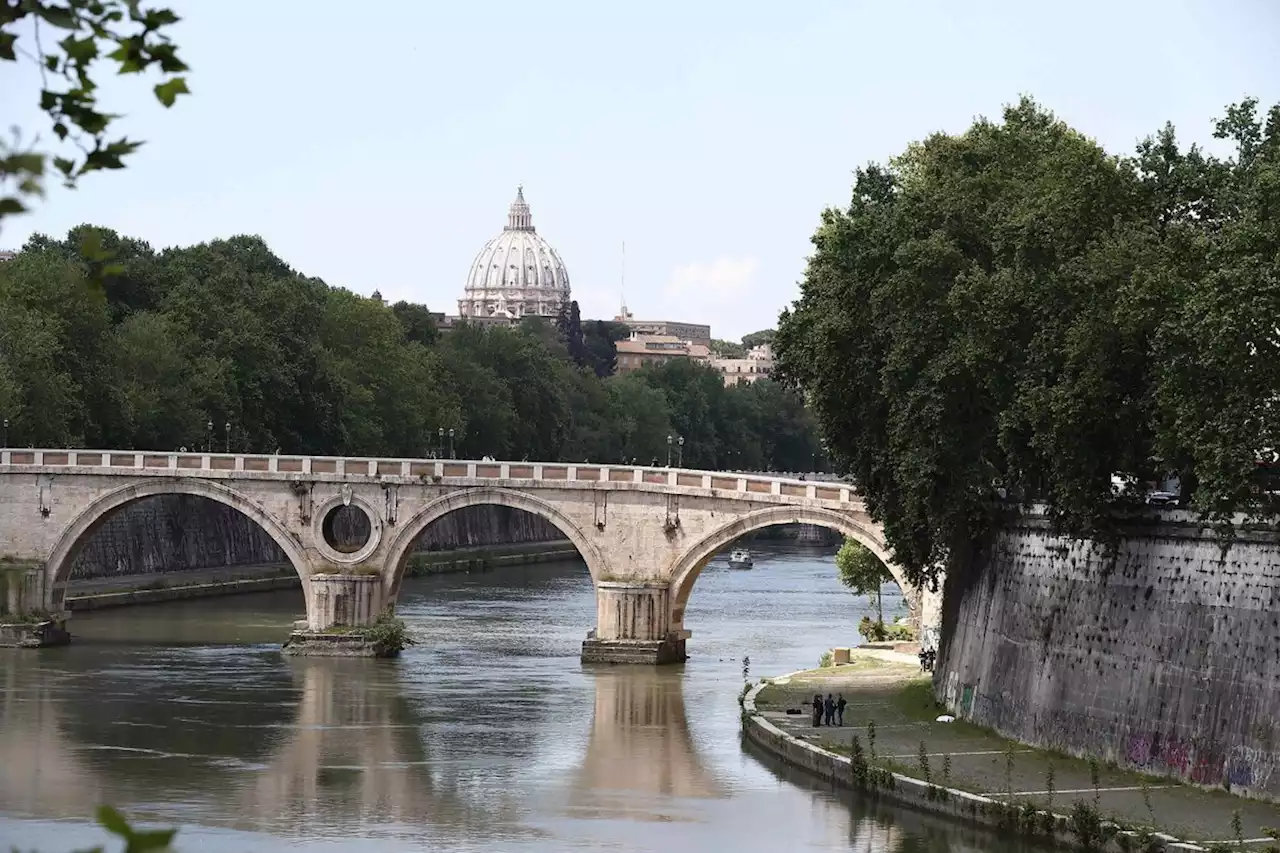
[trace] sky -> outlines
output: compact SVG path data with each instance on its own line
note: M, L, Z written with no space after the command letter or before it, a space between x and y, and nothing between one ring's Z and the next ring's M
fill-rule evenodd
M715 337L729 339L775 325L778 313L796 297L822 209L847 205L856 168L892 157L932 131L958 132L1026 93L1114 153L1123 153L1170 120L1187 141L1211 142L1211 122L1229 104L1251 95L1268 104L1280 102L1280 7L1274 0L1077 0L1072 3L718 0L642 3L385 0L364 5L321 0L170 0L183 21L173 29L194 93L167 111L154 102L149 81L113 77L104 65L101 99L124 134L147 142L124 171L92 175L73 193L55 185L31 214L5 221L0 248L18 249L32 232L60 235L81 222L105 226L160 248L255 233L297 270L356 292L419 302L453 315L474 256L503 226L518 185L522 184L538 231L561 253L584 318L612 318L622 299L625 242L625 299L635 318L709 323ZM38 105L39 76L32 66L4 64L0 71L0 117L26 134L53 139Z

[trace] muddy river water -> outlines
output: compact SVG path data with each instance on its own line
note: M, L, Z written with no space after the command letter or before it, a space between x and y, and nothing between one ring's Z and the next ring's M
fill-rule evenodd
M397 661L287 659L278 647L302 609L301 592L290 591L104 611L75 617L73 647L37 652L0 649L0 846L61 853L106 839L88 819L98 803L111 803L139 822L182 826L177 848L187 851L573 851L945 851L1009 849L999 839L904 811L860 805L786 773L742 747L736 702L746 655L753 677L815 666L826 647L856 642L855 625L868 606L837 584L831 549L761 545L753 571L729 571L721 557L703 572L687 609L691 661L676 668L584 667L578 660L581 641L594 619L594 595L584 566L570 561L408 581L398 608L420 642Z

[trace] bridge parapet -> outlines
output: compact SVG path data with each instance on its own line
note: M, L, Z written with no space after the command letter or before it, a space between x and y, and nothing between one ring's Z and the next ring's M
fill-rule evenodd
M807 480L785 475L752 474L663 467L554 462L418 459L379 457L136 452L131 450L27 449L0 449L0 467L48 469L41 473L68 473L116 476L180 476L219 479L272 478L266 475L282 475L286 479L334 479L356 481L366 478L380 482L419 482L424 478L479 481L512 480L551 484L635 484L706 490L840 502L858 501L852 487L839 480Z

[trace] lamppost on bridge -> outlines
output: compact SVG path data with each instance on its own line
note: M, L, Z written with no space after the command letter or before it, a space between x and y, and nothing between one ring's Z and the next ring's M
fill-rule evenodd
M666 467L671 468L671 462L673 438L669 433L666 439L667 443L667 450Z
M229 421L224 424L225 448L224 452L229 454L230 450L230 439L231 425Z
M444 445L445 429L441 426L438 430L438 441L436 449L436 454L437 458L444 458Z
M455 459L456 457L454 447L455 429L451 428L448 430L449 446L449 459Z
M685 439L683 436L679 436L677 440L678 450L678 456L677 467L682 469L683 465L682 463L683 457L683 447L685 443Z
M0 447L6 447L8 440L9 419L7 417L2 420L2 431L0 431Z
M211 419L207 423L207 430L206 453L212 453L212 434L214 425Z

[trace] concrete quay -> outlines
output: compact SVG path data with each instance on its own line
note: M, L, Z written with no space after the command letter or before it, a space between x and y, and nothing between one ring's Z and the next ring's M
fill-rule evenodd
M996 826L1005 832L1026 829L1026 815L1040 815L1027 835L1079 847L1070 814L1079 801L1092 806L1099 817L1114 827L1105 845L1108 850L1142 849L1142 841L1167 850L1200 851L1222 844L1260 848L1274 844L1263 828L1280 826L1280 806L1195 786L1030 748L963 721L936 722L946 711L934 700L930 677L921 675L914 658L896 652L857 650L849 665L800 672L759 683L744 698L743 731L748 741L777 760L842 788L856 788L850 756L855 735L867 763L895 780L866 793L964 822ZM843 727L813 727L809 704L814 694L842 694L848 703ZM1241 832L1238 838L1232 824L1237 813Z

